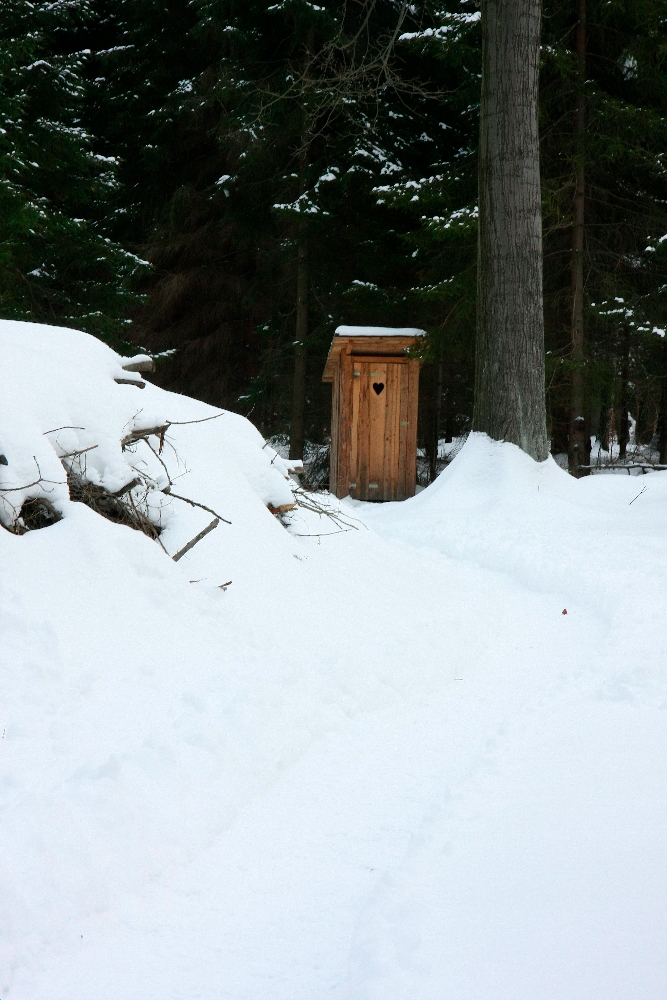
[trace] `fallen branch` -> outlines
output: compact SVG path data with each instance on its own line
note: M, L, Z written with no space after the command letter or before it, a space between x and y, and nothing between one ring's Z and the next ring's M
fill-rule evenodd
M231 525L232 522L224 518L212 509L200 503L191 500L182 496L172 493L170 487L162 491L162 492L169 496L183 501L194 507L200 508L214 515L219 520Z
M213 415L208 417L195 420L186 421L180 422L169 421L167 426L173 425L176 426L181 426L209 421L225 415L227 411L222 411L221 413Z
M64 426L49 430L42 433L45 435L59 431L65 429L71 429L84 430L87 428L81 427L68 425L64 425Z
M98 446L96 443L95 445L76 451L59 456L60 459L75 457L96 449Z
M578 467L584 469L603 471L618 470L628 470L628 475L631 469L639 468L643 470L661 471L667 469L667 465L647 463L630 463L626 464L618 464L582 465Z
M146 383L139 380L119 378L114 378L114 380L117 384L126 385L132 385L137 387L141 389L145 388Z
M208 526L199 533L172 557L173 561L178 561L209 533L217 527L220 521L220 519L216 517Z
M135 428L121 440L121 447L124 448L128 445L146 439L150 436L157 436L162 440L169 426L169 423L166 424L147 428Z
M142 483L142 479L136 477L122 487L117 491L111 494L114 498L120 498L122 497L131 490Z
M129 372L155 372L155 363L152 357L145 355L139 355L134 358L128 359L126 363L121 365L122 369Z

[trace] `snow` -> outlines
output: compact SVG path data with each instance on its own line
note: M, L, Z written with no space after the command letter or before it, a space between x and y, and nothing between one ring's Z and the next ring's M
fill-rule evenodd
M297 508L286 527L265 508L291 490L275 455L246 420L230 413L210 421L168 428L185 474L173 489L229 517L176 564L152 540L58 494L63 520L19 537L0 529L0 860L0 996L6 1000L319 1000L529 1000L663 1000L667 985L666 645L663 621L667 588L666 473L572 479L551 460L538 465L516 448L474 433L435 483L407 502L378 505L319 498L340 520ZM85 334L5 322L2 336L2 479L34 449L62 481L62 465L45 429L78 422L107 449L94 467L103 482L117 482L122 464L140 460L117 446L129 421L200 419L219 411L147 384L144 390L113 383L118 357ZM208 522L211 515L172 501L162 538L171 553Z
M409 337L425 336L425 331L414 328L397 328L379 327L347 326L343 325L336 328L335 332L335 336L350 337L385 336L403 336Z

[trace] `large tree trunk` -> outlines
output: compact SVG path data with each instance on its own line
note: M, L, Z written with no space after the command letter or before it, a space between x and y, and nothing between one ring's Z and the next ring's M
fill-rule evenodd
M578 12L579 18L576 30L576 49L578 64L577 106L575 112L575 176L571 274L572 305L571 340L571 357L572 363L568 456L569 471L576 476L588 474L590 470L579 468L588 462L588 432L585 412L586 392L584 363L585 359L584 303L585 172L584 159L585 127L585 97L584 93L586 60L586 0L578 0Z
M545 404L541 207L539 160L538 101L541 0L482 0L483 54L479 167L479 232L475 400L473 430L486 432L491 438L515 443L539 462L548 457Z
M308 267L307 246L304 234L301 232L298 249L297 268L297 288L295 346L289 457L291 459L303 459L305 442L306 379L307 365L307 353L305 343L308 333Z

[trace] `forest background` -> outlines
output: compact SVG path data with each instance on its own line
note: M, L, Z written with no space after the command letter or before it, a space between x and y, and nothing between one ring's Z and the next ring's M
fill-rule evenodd
M327 442L331 391L320 379L334 329L340 324L423 327L427 332L421 381L419 438L432 476L437 472L437 442L460 435L470 426L474 374L478 122L481 63L480 10L475 2L402 3L398 0L286 0L271 5L233 0L64 0L53 3L4 0L0 22L0 317L76 326L127 352L143 348L157 355L157 383L249 416L264 435L290 435L292 457L301 457L305 441ZM553 453L569 453L572 473L584 472L591 435L626 452L631 412L638 444L653 444L667 463L667 0L544 0L540 100L548 425ZM583 407L584 431L572 419Z

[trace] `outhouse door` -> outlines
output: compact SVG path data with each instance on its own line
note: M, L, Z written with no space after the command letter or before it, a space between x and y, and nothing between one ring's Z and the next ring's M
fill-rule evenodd
M345 359L351 370L352 414L350 433L349 495L361 500L386 501L403 499L414 493L416 438L416 408L411 406L410 379L418 376L418 365L406 358L390 359L383 357L372 358L351 356Z

